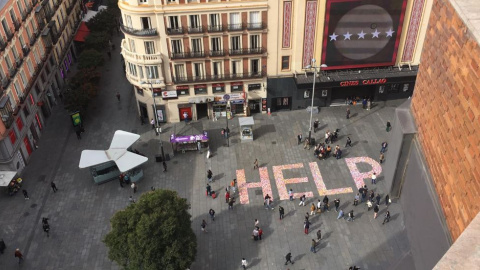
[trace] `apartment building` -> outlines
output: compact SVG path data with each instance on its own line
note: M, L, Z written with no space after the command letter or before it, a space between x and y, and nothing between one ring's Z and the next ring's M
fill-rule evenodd
M274 42L268 42L268 99L267 106L273 110L292 109L302 109L311 105L313 84L313 69L305 69L315 59L318 73L315 82L314 106L329 106L335 104L345 104L346 97L367 97L375 101L380 101L408 97L412 95L425 36L433 0L366 0L350 1L328 0L278 0L269 2L269 14L268 18L269 36Z
M75 56L75 51L72 44L73 37L81 19L81 1L73 0L0 0L0 79L1 83L0 106L0 168L20 172L26 165L40 138L46 119L50 116L52 107L56 105L59 92L64 84L64 78Z
M266 103L267 45L267 0L221 0L123 0L118 2L122 13L122 23L121 28L125 36L121 46L126 68L126 76L133 86L138 104L139 115L145 119L152 119L155 111L159 122L179 122L186 116L190 119L199 119L204 117L217 118L234 115L245 115L266 112L266 107L261 105Z

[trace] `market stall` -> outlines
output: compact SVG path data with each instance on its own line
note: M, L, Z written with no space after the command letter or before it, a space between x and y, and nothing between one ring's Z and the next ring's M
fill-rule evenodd
M6 187L9 194L10 195L12 195L19 191L21 187L22 183L22 179L19 177L17 177L17 172L15 171L0 171L0 187Z
M201 134L188 135L180 136L173 134L170 137L170 141L172 144L174 151L181 151L183 154L187 151L197 151L202 149L200 148L204 148L208 147L208 139L209 141L208 135L206 131L202 131L204 132Z
M240 136L242 141L253 141L253 129L254 121L253 117L240 117L239 120L240 132Z
M115 133L110 146L109 150L83 150L81 156L79 166L81 168L89 168L93 179L96 184L101 184L118 178L122 172L126 174L131 182L138 182L143 176L143 170L139 166L149 160L147 157L128 151L129 147L140 138L140 135L118 130Z

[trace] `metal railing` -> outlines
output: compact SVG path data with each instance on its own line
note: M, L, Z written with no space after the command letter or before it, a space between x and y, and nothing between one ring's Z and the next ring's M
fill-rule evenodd
M210 53L209 54L211 57L224 56L226 55L226 50L210 50Z
M197 27L188 27L188 33L201 33L205 32L205 27L201 26Z
M0 50L4 50L6 47L7 43L4 41L2 36L0 36Z
M262 54L266 51L265 48L259 47L261 48L250 48L234 49L230 49L229 51L229 55L245 55L258 54Z
M10 78L14 77L17 71L17 68L16 67L12 67L7 70L9 70L9 74Z
M241 23L236 23L238 24L228 24L228 30L231 31L241 31L245 29L245 24Z
M137 29L129 27L126 26L122 24L121 26L121 30L125 33L137 36L157 36L158 34L157 30L156 28L144 29Z
M18 31L20 27L20 23L16 20L13 20L14 27L16 31Z
M27 13L24 11L22 10L20 11L21 15L22 21L25 21L27 17Z
M7 39L8 42L12 40L11 39L13 38L13 35L10 30L9 30L5 32Z
M204 51L200 51L196 52L186 51L188 52L172 52L170 55L171 59L178 59L195 58L203 58L206 56L207 56Z
M1 80L1 85L3 89L6 89L10 83L10 79L6 77Z
M259 23L248 23L247 26L247 30L259 30L266 29L266 24L262 22L257 22Z
M172 80L176 83L187 83L200 82L217 81L222 80L224 81L229 80L250 79L261 78L266 76L266 72L264 71L260 71L258 72L243 73L239 73L233 74L234 73L219 75L215 75L193 76L184 76L186 77L174 76Z
M183 34L185 33L185 29L183 27L179 27L177 28L167 28L167 34L170 35L174 35Z
M206 31L211 32L224 32L226 29L225 25L221 24L222 25L209 25L208 28L208 30Z
M26 57L29 53L30 52L30 48L25 45L24 46L22 49L24 57Z

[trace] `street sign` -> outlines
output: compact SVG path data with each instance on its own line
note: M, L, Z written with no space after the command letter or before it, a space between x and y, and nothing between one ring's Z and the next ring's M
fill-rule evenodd
M230 95L226 94L223 96L223 98L226 102L227 101L230 99Z

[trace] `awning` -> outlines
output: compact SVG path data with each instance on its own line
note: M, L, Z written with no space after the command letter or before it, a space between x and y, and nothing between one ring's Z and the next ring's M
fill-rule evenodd
M74 38L74 41L83 42L85 42L85 38L90 34L90 31L86 25L85 22L82 21L80 26L77 32L77 33Z
M15 171L0 171L0 186L8 186L12 179L16 176L17 172Z

